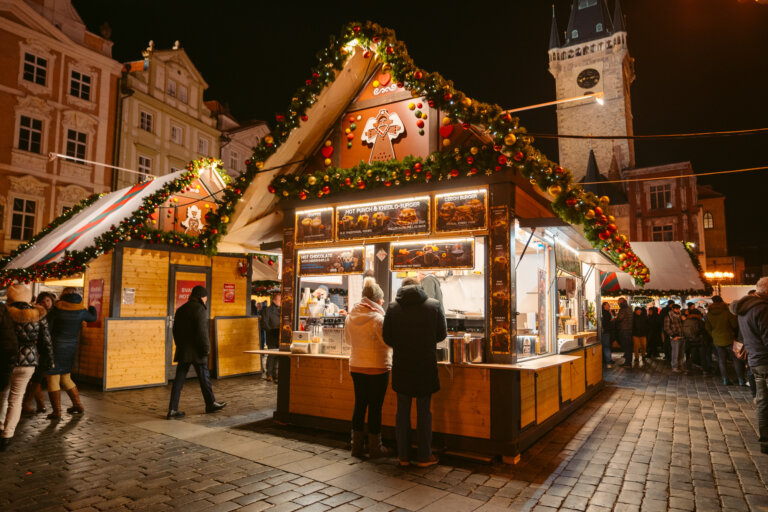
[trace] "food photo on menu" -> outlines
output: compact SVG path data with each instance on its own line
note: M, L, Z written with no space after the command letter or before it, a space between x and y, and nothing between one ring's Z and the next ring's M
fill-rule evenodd
M436 195L436 204L437 211L436 220L436 231L457 231L475 229L482 229L486 227L486 190L481 190L456 193Z
M420 234L429 232L429 197L423 197L406 200L381 203L374 203L338 208L337 219L338 239L353 239L392 235L411 234Z
M391 260L392 270L409 269L459 269L474 268L473 239L461 239L459 240L392 243L391 248L392 255Z
M324 208L315 210L301 211L296 211L296 239L298 243L310 243L315 242L328 241L332 239L332 234L333 208Z

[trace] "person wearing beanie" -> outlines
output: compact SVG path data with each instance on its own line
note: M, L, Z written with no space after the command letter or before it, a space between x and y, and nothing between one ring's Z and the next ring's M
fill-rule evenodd
M361 301L352 307L345 321L344 333L345 341L351 346L349 366L354 386L355 401L352 419L352 456L363 457L364 430L366 410L368 414L368 447L370 459L391 455L391 451L382 446L381 439L382 408L389 380L389 374L392 364L392 349L384 343L382 333L384 315L383 304L384 295L382 290L372 277L366 277L364 281Z
M47 312L44 306L31 306L32 292L30 285L14 284L8 288L8 312L14 324L14 329L18 343L18 348L12 359L13 367L10 378L9 391L7 398L4 392L0 398L0 423L3 429L0 441L0 450L4 451L11 442L21 414L22 402L27 385L37 366L41 364L47 370L53 362L53 351L46 317Z
M178 363L171 394L167 419L177 419L185 416L184 412L178 410L181 393L189 367L194 366L198 378L205 403L205 413L212 413L222 409L226 406L226 402L217 402L212 389L208 366L208 359L211 347L209 337L209 314L206 306L208 295L206 288L198 285L193 288L188 301L176 310L173 325L173 334L176 351L173 361Z
M52 412L48 415L48 419L56 420L61 418L61 389L65 391L69 397L72 405L66 410L70 414L81 414L85 411L80 399L78 389L70 377L75 358L83 322L95 322L98 318L97 310L91 305L86 309L82 304L83 300L82 296L76 292L75 288L67 287L62 292L59 300L55 302L49 316L49 323L54 352L54 367L48 371L46 377Z

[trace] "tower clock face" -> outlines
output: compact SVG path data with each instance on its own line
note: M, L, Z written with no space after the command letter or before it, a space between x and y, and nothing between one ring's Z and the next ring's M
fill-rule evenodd
M593 87L598 83L600 79L600 75L598 71L592 68L587 68L580 72L577 78L577 82L578 86L584 89L589 89Z

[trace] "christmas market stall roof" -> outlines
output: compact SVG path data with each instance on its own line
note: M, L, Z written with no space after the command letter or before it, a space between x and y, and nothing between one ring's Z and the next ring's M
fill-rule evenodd
M66 277L82 272L89 261L111 250L116 243L134 238L155 242L175 243L205 250L206 240L175 232L160 232L150 227L155 210L175 194L190 186L202 172L210 172L219 189L210 192L218 194L225 183L210 168L202 169L190 164L190 169L147 180L123 189L101 195L92 195L56 219L47 227L0 262L0 280L5 286L14 280L26 282Z
M225 188L221 207L210 218L207 245L223 252L248 252L266 249L262 244L281 240L282 214L277 206L279 201L334 200L339 193L353 194L360 190L392 186L392 193L413 184L450 180L471 183L473 176L500 173L514 173L526 179L552 202L552 210L567 223L579 226L592 246L606 255L639 285L649 280L649 270L632 249L626 237L620 234L609 211L609 199L584 190L574 182L571 172L548 159L533 146L533 139L512 115L499 106L474 100L454 87L453 83L437 73L420 69L409 56L405 44L395 38L394 31L370 22L347 24L318 55L319 61L293 96L286 110L276 115L276 122L270 134L263 138L246 164L246 171ZM323 170L306 172L307 162L316 155L340 118L375 73L385 73L387 82L426 102L430 108L440 112L441 148L425 158L412 156L383 162L360 163L352 168L334 168L327 163ZM453 147L449 133L455 130L459 133L473 133L478 147Z
M631 242L636 253L650 268L651 276L650 281L642 288L635 285L629 275L619 272L601 272L601 284L602 294L607 296L632 295L663 296L688 296L711 295L712 287L703 276L701 267L691 245L684 242Z

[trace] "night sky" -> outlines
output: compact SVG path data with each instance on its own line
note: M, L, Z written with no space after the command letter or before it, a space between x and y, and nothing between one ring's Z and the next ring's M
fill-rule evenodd
M548 71L548 45L552 3L545 0L509 0L502 2L321 2L307 8L297 2L171 0L72 0L90 30L97 33L105 20L112 27L113 56L120 61L137 60L151 38L158 48L169 48L178 39L210 86L205 97L227 103L238 120L263 119L272 121L276 112L284 111L294 91L302 84L316 60L315 55L346 22L370 20L394 29L419 67L439 72L471 97L511 108L555 100L554 80ZM733 130L765 127L768 114L768 6L736 0L621 0L627 19L630 55L634 56L637 78L631 88L635 134L652 134ZM729 252L746 257L748 265L768 263L768 217L766 210L768 171L699 178L726 195ZM695 173L768 165L768 135L683 141L636 142L637 167L691 160ZM521 113L521 124L532 132L556 133L555 108L551 107ZM566 27L571 0L555 0L561 36ZM540 139L535 144L557 161L556 143ZM607 0L611 13L615 0Z

